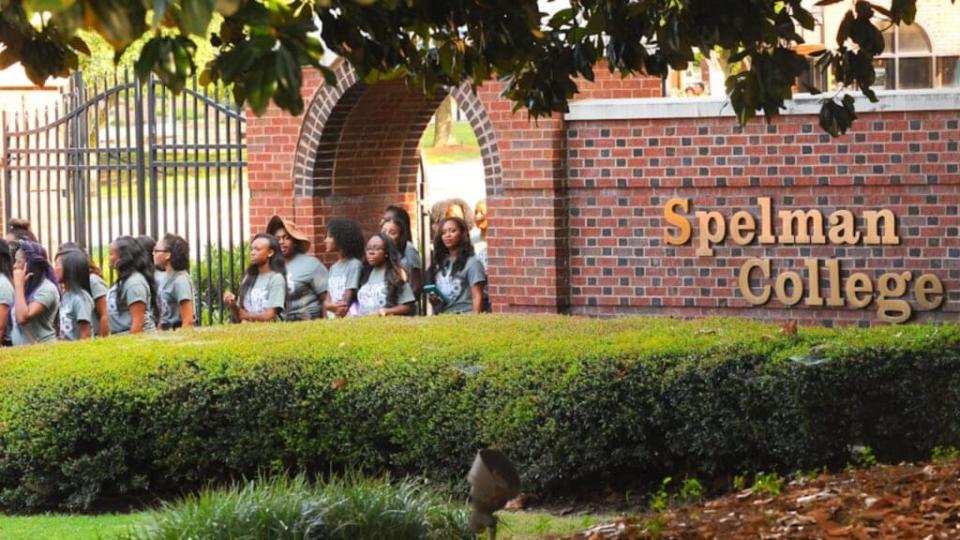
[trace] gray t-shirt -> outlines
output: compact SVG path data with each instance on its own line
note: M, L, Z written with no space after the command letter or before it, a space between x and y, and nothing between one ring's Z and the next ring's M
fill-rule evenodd
M56 332L53 326L58 315L60 296L57 286L48 279L44 279L34 292L32 298L27 299L27 304L38 303L44 306L44 312L35 317L22 326L16 322L15 307L13 311L12 317L13 327L11 337L14 345L23 345L56 341Z
M185 301L194 301L194 291L192 282L188 272L180 271L163 272L157 271L155 276L161 313L161 325L177 325L182 323L180 311L180 304Z
M110 288L107 299L110 330L112 334L124 334L130 331L132 324L132 316L129 309L130 305L141 302L145 305L145 317L143 327L143 331L152 331L156 329L149 284L146 278L138 272L133 272L122 284L122 291L117 289L119 284L115 284Z
M109 290L103 278L96 274L92 273L90 275L90 281L91 295L94 302L94 307L96 307L96 301L106 296ZM100 323L100 316L94 308L93 319L91 320L92 328L92 335L97 335Z
M342 300L346 291L359 289L359 282L364 264L358 259L342 259L331 266L328 276L327 291L331 299L334 303ZM336 318L332 312L327 313L328 318Z
M438 271L435 277L435 283L438 289L447 299L440 309L440 313L471 313L473 308L471 292L471 287L479 283L485 283L487 278L482 265L476 257L472 256L466 262L463 268L458 272L452 272L452 265L454 261L448 257Z
M15 305L14 288L9 278L5 274L0 274L0 304L8 306L8 314L2 338L5 342L10 337L11 333L11 315L14 305Z
M414 246L412 242L408 242L403 255L402 256L402 263L409 276L412 275L412 270L417 269L422 269L422 263L420 255L418 251Z
M245 294L242 305L244 310L251 313L262 313L268 309L276 308L278 315L275 320L280 319L286 303L286 295L287 291L284 276L272 271L265 274L258 274L252 287Z
M86 291L82 289L78 291L69 290L64 292L61 298L60 311L60 336L62 340L75 341L80 339L80 323L85 322L92 326L94 318L94 302L92 296Z
M367 280L359 289L357 295L360 315L367 315L377 312L383 308L390 308L400 305L414 302L415 298L409 282L404 282L395 302L389 303L388 288L385 278L386 268L372 270Z
M288 296L284 319L290 321L308 320L322 317L322 298L327 289L327 268L315 257L304 254L299 254L286 263Z

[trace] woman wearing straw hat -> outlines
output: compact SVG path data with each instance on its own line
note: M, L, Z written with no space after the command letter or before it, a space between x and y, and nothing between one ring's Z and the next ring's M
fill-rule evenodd
M277 238L286 265L288 294L284 320L289 321L296 321L322 318L323 300L327 287L327 269L317 258L307 254L310 244L308 237L291 221L276 215L269 220L266 232Z

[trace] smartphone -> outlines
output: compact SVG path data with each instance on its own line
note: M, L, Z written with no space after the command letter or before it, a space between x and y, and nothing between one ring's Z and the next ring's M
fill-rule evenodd
M437 288L435 284L426 284L423 289L427 294L433 294L437 296L445 303L449 303L449 299Z

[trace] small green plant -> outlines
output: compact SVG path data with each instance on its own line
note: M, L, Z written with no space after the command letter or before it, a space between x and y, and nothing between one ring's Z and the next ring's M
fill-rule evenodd
M759 494L780 495L784 480L780 475L774 472L772 473L759 472L754 478L754 482L751 488L755 494Z
M937 462L952 461L960 459L960 449L954 446L935 446L932 455L932 460Z
M669 494L667 490L668 487L672 481L672 477L667 477L662 480L660 489L656 493L651 501L650 506L653 511L659 513L664 512L669 506Z
M868 446L855 446L853 449L853 461L852 465L857 468L871 468L877 465L878 462L873 449Z
M702 484L695 478L686 478L682 484L679 493L679 498L681 502L688 504L698 502L702 499L704 490Z
M745 473L741 473L734 476L733 481L733 487L735 491L743 491L747 486L747 476Z

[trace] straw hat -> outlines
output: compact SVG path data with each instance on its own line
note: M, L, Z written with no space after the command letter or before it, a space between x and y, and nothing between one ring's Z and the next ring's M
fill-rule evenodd
M269 221L266 230L267 234L274 234L279 229L284 229L289 236L302 245L302 252L308 252L311 243L306 234L299 230L293 222L278 215L274 215Z

